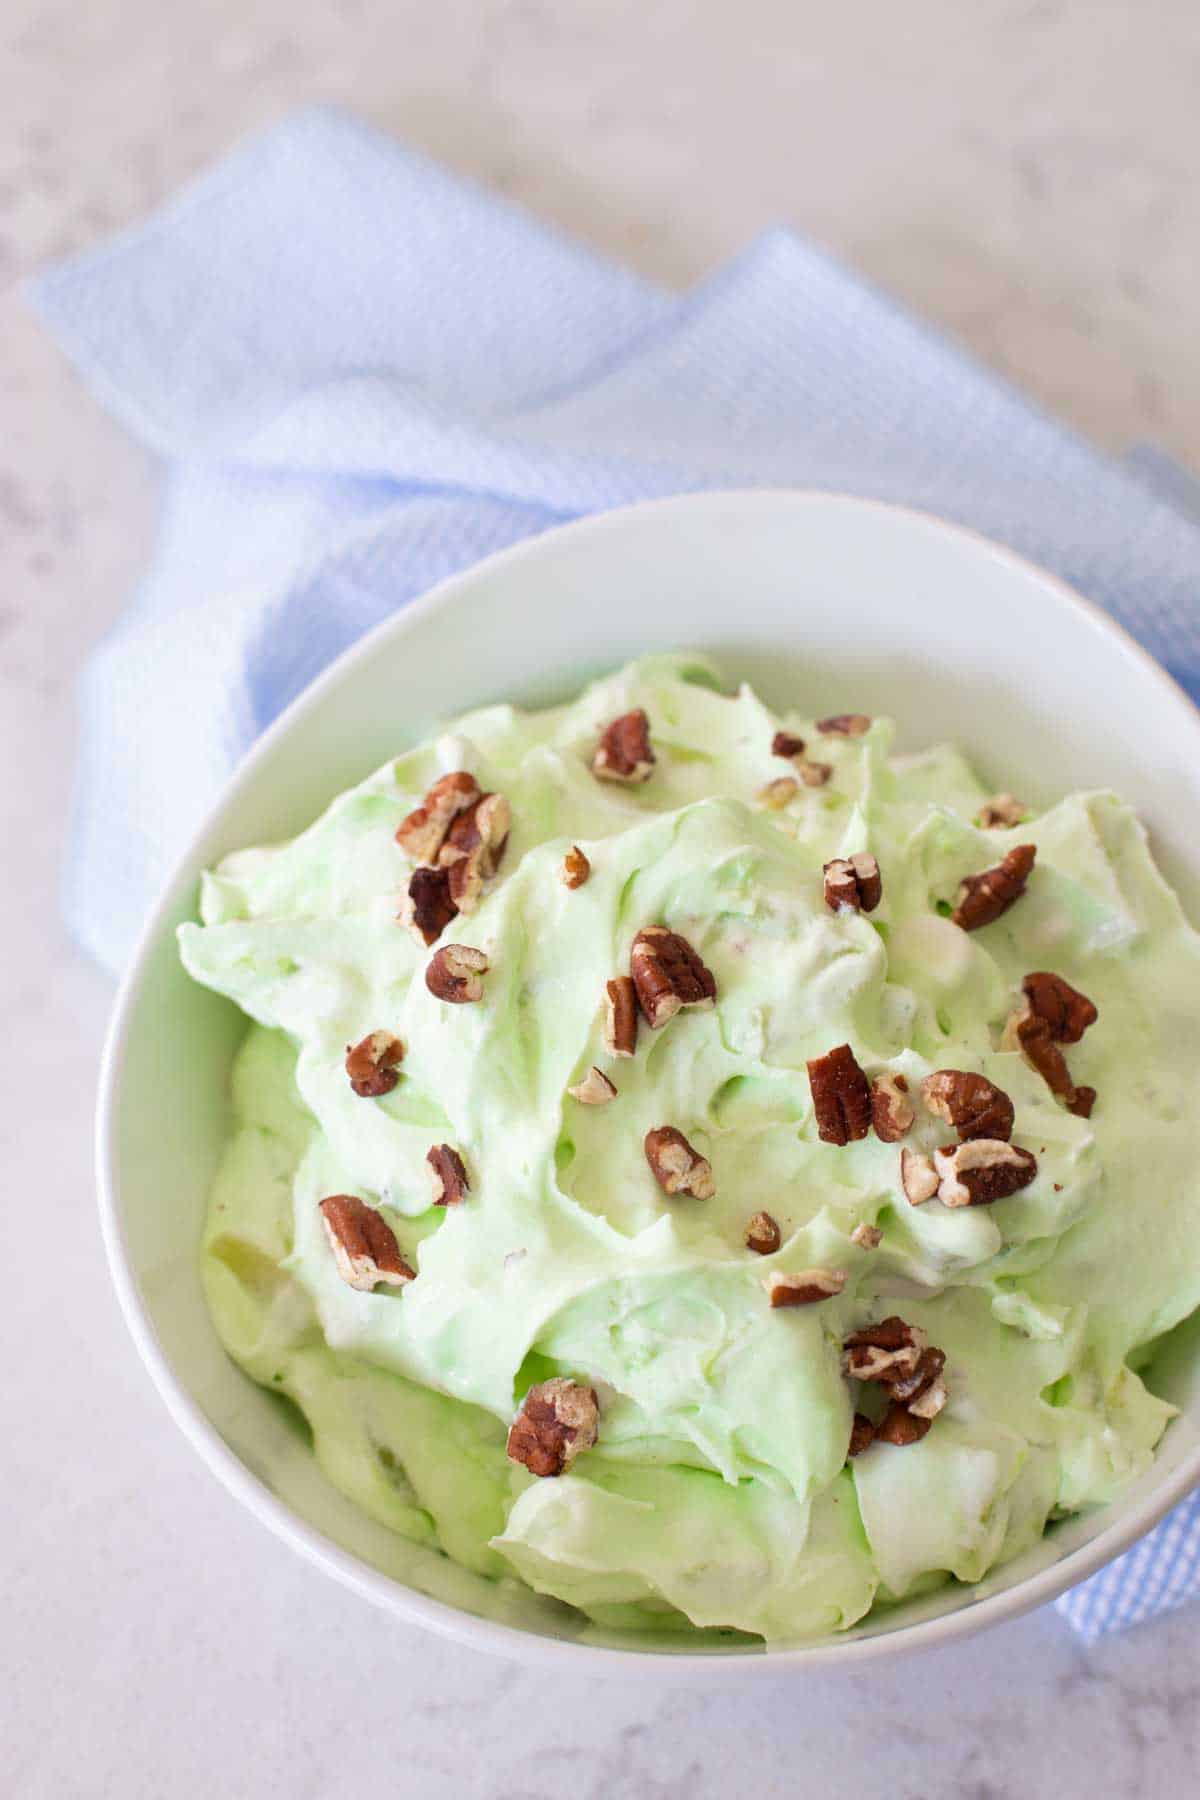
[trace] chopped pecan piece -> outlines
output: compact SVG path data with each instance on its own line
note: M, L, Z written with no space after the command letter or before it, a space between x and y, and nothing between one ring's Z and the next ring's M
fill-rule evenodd
M453 1004L473 1003L483 999L483 975L489 970L489 960L484 952L471 946L450 944L437 951L428 964L425 975L426 986L436 999Z
M340 1275L352 1287L369 1293L379 1283L401 1286L414 1279L416 1273L401 1254L396 1236L381 1215L355 1195L337 1194L323 1199L319 1205L324 1229Z
M984 803L978 816L978 823L982 829L1011 828L1022 822L1028 810L1024 804L1009 793L1005 792L994 795Z
M929 1432L931 1420L915 1416L901 1402L893 1402L889 1406L875 1433L877 1440L899 1447L906 1447L919 1441Z
M955 1070L939 1070L927 1077L921 1085L925 1107L954 1128L960 1141L982 1138L1009 1140L1014 1126L1014 1106L1008 1095L979 1073Z
M854 1379L889 1386L913 1375L927 1346L926 1334L918 1327L912 1326L895 1314L877 1323L864 1327L848 1335L844 1341L844 1372Z
M396 842L418 863L431 864L435 862L452 822L459 813L474 804L480 796L480 790L474 776L462 770L442 776L428 791L422 804L402 821L395 834Z
M865 734L870 728L872 721L870 717L860 714L841 714L828 717L817 721L817 730L826 735L838 735L856 737Z
M863 1249L870 1251L877 1249L882 1239L883 1234L881 1229L875 1225L864 1222L856 1226L850 1234L851 1241Z
M889 1376L885 1383L892 1397L908 1405L928 1391L936 1382L940 1381L946 1360L944 1352L935 1346L927 1346L922 1352L915 1368L911 1373L893 1378Z
M935 1150L934 1161L939 1175L938 1198L947 1207L991 1204L1028 1186L1037 1174L1037 1160L1031 1152L997 1139L980 1138Z
M774 735L771 747L772 755L786 759L794 759L803 755L805 750L805 739L784 730L779 730Z
M772 1308L805 1306L822 1302L841 1293L847 1279L847 1272L838 1270L811 1269L793 1273L773 1271L762 1279Z
M1018 1048L1026 1060L1042 1077L1054 1095L1069 1104L1076 1092L1064 1054L1045 1021L1032 1016L1026 1007L1010 1021L1002 1041L1003 1048Z
M859 884L850 859L836 857L823 865L824 889L824 900L827 907L835 912L842 909L861 911L862 905Z
M650 741L648 716L643 709L636 709L612 721L603 731L591 763L593 773L600 779L632 784L643 782L651 776L656 759Z
M580 1082L567 1088L567 1092L580 1103L587 1105L599 1105L606 1104L616 1097L617 1090L614 1084L602 1070L592 1065Z
M901 1183L906 1197L911 1205L920 1205L933 1198L937 1193L940 1179L930 1156L905 1147L901 1152Z
M966 931L974 931L994 922L1005 913L1024 892L1036 858L1036 845L1025 844L1016 846L1007 853L999 864L980 873L963 879L951 917L952 921Z
M812 761L806 758L796 761L797 772L801 780L807 787L816 788L827 784L833 772L832 765L827 763Z
M854 1458L861 1454L869 1447L875 1436L875 1427L870 1418L856 1411L853 1416L851 1432L847 1454L849 1458Z
M824 896L826 905L832 910L848 909L870 913L879 905L882 897L882 880L877 859L871 853L858 853L851 857L834 859L824 865Z
M511 808L506 797L498 792L480 793L472 804L458 813L451 823L439 856L441 863L449 864L464 856L476 856L484 879L490 878L496 871L503 857L511 827Z
M1030 1013L1027 1003L1007 1022L1002 1040L1002 1048L1018 1049L1027 1061L1042 1077L1054 1095L1069 1104L1076 1092L1065 1057L1048 1024Z
M641 930L634 939L630 960L630 971L641 1010L652 1030L657 1030L683 1008L709 1008L715 1004L716 990L715 979L699 955L684 937L663 927L653 926Z
M948 1390L941 1372L945 1360L943 1352L931 1350L925 1353L926 1357L936 1356L939 1360L933 1372L927 1375L913 1397L904 1402L911 1416L930 1421L942 1411L948 1399Z
M449 896L457 912L468 916L476 911L483 894L484 879L479 858L474 855L461 855L441 865L447 875Z
M761 1255L771 1254L778 1250L782 1241L780 1229L774 1218L768 1212L760 1211L749 1220L745 1232L745 1242L748 1248Z
M918 1419L929 1423L943 1410L948 1398L948 1391L944 1380L939 1379L907 1407L910 1418Z
M1085 1032L1098 1019L1098 1010L1092 1001L1058 975L1043 970L1027 974L1022 984L1030 1015L1046 1025L1056 1042L1070 1044L1078 1043Z
M883 1386L890 1402L883 1419L874 1429L875 1436L896 1446L915 1443L928 1431L931 1421L945 1406L947 1395L943 1374L946 1359L941 1349L928 1345L924 1332L893 1316L852 1334L845 1339L843 1369L850 1378Z
M555 1377L530 1389L508 1433L507 1457L523 1465L536 1477L557 1477L581 1454L597 1442L599 1410L596 1390L565 1377Z
M631 976L618 976L606 982L605 1044L610 1054L617 1057L632 1057L636 1051L638 1028L638 1012L635 986Z
M665 1192L672 1195L682 1192L701 1200L707 1200L715 1194L716 1188L710 1163L698 1153L679 1130L671 1126L663 1126L647 1132L644 1142L644 1152L651 1171Z
M915 1120L915 1110L910 1099L907 1078L903 1075L888 1072L876 1077L871 1086L871 1112L873 1128L882 1142L892 1143L900 1141L911 1128Z
M433 1195L433 1204L443 1206L461 1203L470 1191L470 1184L466 1168L460 1153L452 1145L440 1144L431 1147L425 1156Z
M1094 1003L1059 976L1041 970L1024 977L1023 1002L1007 1021L1002 1042L1004 1048L1018 1049L1069 1111L1088 1117L1095 1099L1095 1089L1075 1088L1060 1045L1077 1043L1098 1016Z
M589 859L578 846L572 846L565 855L560 872L560 878L568 889L575 890L585 884L591 874L591 865Z
M404 1042L387 1032L379 1030L370 1033L352 1047L348 1045L344 1065L355 1094L364 1097L379 1097L393 1090L399 1079L397 1070L405 1055Z
M468 914L474 911L480 899L484 882L496 873L504 854L511 826L511 809L505 795L490 792L480 795L474 803L459 813L451 824L438 858L439 865L449 870L449 893L459 912Z
M808 1061L807 1067L819 1137L823 1141L841 1146L867 1136L872 1122L872 1099L866 1077L857 1062L849 1045L842 1044L819 1058Z
M427 947L434 943L457 914L459 909L451 894L450 869L420 865L413 871L398 919Z
M771 781L758 791L756 798L758 805L772 811L781 811L795 798L799 791L799 783L793 777L779 777Z

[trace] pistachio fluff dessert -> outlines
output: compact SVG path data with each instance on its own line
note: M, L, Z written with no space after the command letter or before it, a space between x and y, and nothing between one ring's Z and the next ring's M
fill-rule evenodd
M354 787L294 842L234 854L203 880L200 922L179 933L185 966L253 1020L233 1072L235 1128L215 1187L202 1250L207 1293L221 1338L244 1370L300 1407L327 1477L377 1520L497 1582L523 1582L609 1628L740 1631L777 1644L831 1631L950 1577L968 1583L1035 1542L1055 1517L1106 1501L1149 1461L1172 1412L1141 1380L1156 1341L1200 1303L1200 1199L1192 1143L1194 1019L1200 1011L1200 943L1153 864L1136 818L1110 793L1075 794L1038 815L985 787L953 747L894 757L886 720L776 716L747 688L728 697L710 666L682 656L641 660L552 711L486 707Z

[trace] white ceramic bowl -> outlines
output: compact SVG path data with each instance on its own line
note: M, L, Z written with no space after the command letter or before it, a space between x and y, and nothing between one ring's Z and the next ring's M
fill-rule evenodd
M235 1007L188 981L175 955L174 926L193 913L198 871L232 849L297 831L337 792L456 712L493 699L540 703L569 696L585 677L647 650L694 646L715 654L730 677L748 677L772 703L823 713L847 709L893 714L908 749L948 736L966 745L995 785L1044 802L1073 787L1114 786L1141 810L1161 862L1196 918L1200 913L1200 716L1164 673L1106 617L1047 575L984 540L921 515L846 498L786 491L691 496L614 512L548 534L490 559L411 605L347 653L282 716L243 764L157 905L119 996L104 1063L98 1122L99 1199L113 1276L136 1343L170 1411L207 1463L262 1521L322 1567L398 1617L509 1655L687 1680L855 1662L950 1639L1048 1600L1125 1549L1200 1480L1200 1332L1165 1356L1156 1384L1185 1410L1169 1428L1152 1471L1110 1508L1057 1527L1038 1549L973 1588L953 1586L835 1639L784 1651L671 1652L589 1629L555 1603L492 1585L370 1523L327 1484L284 1410L225 1357L206 1313L196 1264L205 1200L226 1129L228 1068L243 1026Z

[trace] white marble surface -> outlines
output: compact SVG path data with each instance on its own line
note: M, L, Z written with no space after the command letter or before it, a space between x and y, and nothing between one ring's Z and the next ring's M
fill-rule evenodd
M686 282L780 217L812 232L939 320L1085 430L1114 445L1146 435L1200 462L1200 344L1194 325L1200 186L1195 179L1200 12L1175 3L921 0L916 6L821 7L791 0L341 0L88 0L6 0L0 20L0 824L9 872L0 887L3 1166L11 1279L0 1319L6 1420L0 1527L7 1552L0 1713L4 1792L22 1796L421 1796L423 1800L643 1800L837 1792L875 1800L1156 1795L1194 1791L1200 1737L1194 1613L1082 1652L1049 1614L862 1680L823 1677L702 1695L534 1674L406 1633L322 1579L263 1533L202 1472L143 1378L110 1296L93 1215L88 1114L109 986L60 936L54 901L73 746L72 675L129 591L153 529L154 471L86 398L23 310L13 284L25 270L136 217L241 132L306 98L339 98L662 280Z

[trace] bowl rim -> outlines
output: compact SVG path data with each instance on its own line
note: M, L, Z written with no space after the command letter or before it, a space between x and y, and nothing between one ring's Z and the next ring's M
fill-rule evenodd
M282 710L238 763L172 868L147 916L118 987L101 1057L95 1120L95 1148L99 1220L108 1267L125 1322L146 1370L169 1413L211 1473L257 1520L313 1564L377 1607L458 1643L530 1664L561 1666L567 1657L581 1674L634 1677L653 1672L669 1681L726 1680L797 1669L846 1667L948 1643L1039 1607L1091 1576L1134 1544L1200 1484L1200 1442L1124 1515L1083 1545L1007 1588L872 1637L824 1637L777 1649L652 1650L587 1643L477 1616L373 1568L304 1521L237 1457L178 1377L161 1345L137 1285L122 1223L116 1125L126 1052L147 964L187 886L194 886L199 874L197 851L276 745L387 639L404 636L416 623L498 567L535 558L568 539L622 530L633 517L733 505L849 507L901 517L984 551L1047 591L1078 623L1106 638L1156 683L1164 704L1183 716L1200 741L1200 711L1182 687L1117 620L1058 576L978 531L906 505L813 488L768 487L705 490L641 501L568 521L482 558L438 583L374 626L339 655Z

